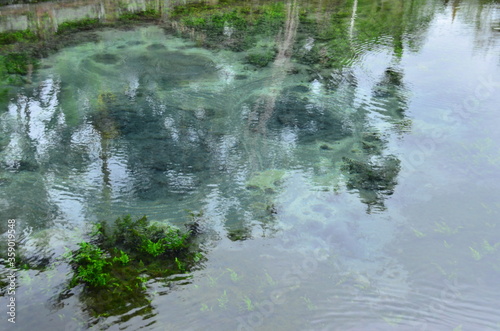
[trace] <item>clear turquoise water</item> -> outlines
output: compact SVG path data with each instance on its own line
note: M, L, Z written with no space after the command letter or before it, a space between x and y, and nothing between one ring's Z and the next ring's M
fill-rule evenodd
M391 35L382 33L372 39L355 34L366 31L362 15L371 2L357 1L346 7L359 11L350 21L351 41L359 53L340 69L322 69L299 63L285 51L264 69L245 64L245 53L202 49L194 42L172 36L153 24L126 31L108 29L96 32L99 40L68 48L42 61L42 67L0 113L0 219L16 218L24 252L34 261L51 265L48 271L19 271L18 329L114 329L183 330L499 330L500 232L498 226L500 145L498 108L500 85L500 8L498 2L459 1L422 3L401 39L403 49L398 56ZM58 257L81 241L91 222L129 214L180 225L186 221L187 210L203 211L206 221L206 262L182 280L150 279L143 296L151 302L144 307L125 302L120 312L107 317L93 318L91 301L80 286L61 296L63 285L71 278L69 266ZM286 31L278 46L285 50L290 39L295 52L304 52L315 42L300 28ZM344 158L358 160L379 179L346 170ZM373 19L383 21L383 10Z

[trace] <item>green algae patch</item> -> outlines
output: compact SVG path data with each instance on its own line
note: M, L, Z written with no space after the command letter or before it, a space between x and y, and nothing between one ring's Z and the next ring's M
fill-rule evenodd
M1 32L0 35L0 45L8 45L20 42L27 42L36 41L38 38L34 32L28 29L27 30L11 31Z
M35 66L37 65L37 61L27 53L11 53L4 56L0 56L0 63L2 63L5 69L5 73L13 75L15 74L20 75L25 75L32 71Z
M275 58L275 52L270 51L268 52L259 52L251 53L246 56L246 62L260 68L265 67Z
M35 31L30 29L15 31L0 32L0 96L3 101L9 98L11 88L15 86L21 86L27 83L31 83L32 76L39 66L39 59L46 57L55 52L67 46L90 41L95 41L95 36L90 33L76 34L79 32L96 30L102 28L129 28L134 24L141 24L145 22L159 19L161 16L159 11L153 9L137 12L127 12L113 20L106 21L96 18L88 18L63 22L58 25L56 29L42 30ZM105 58L100 61L111 61ZM100 63L98 58L96 62Z
M92 19L88 18L90 19L86 19L71 21L67 21L60 24L59 25L57 29L57 34L70 33L80 31L91 30L96 28L102 25L99 20L100 19Z
M249 180L247 181L246 186L249 189L261 190L265 192L274 193L276 192L283 179L286 174L286 171L278 169L268 169L270 170L263 171L258 173Z
M79 248L66 255L73 270L73 276L69 284L70 289L80 284L84 285L84 295L93 311L95 316L111 315L115 314L114 310L121 300L135 302L139 305L149 304L144 294L145 286L149 279L174 276L178 278L194 269L197 264L203 260L203 255L196 243L195 238L198 233L198 223L202 216L198 214L192 214L186 230L182 231L178 228L169 224L157 222L151 223L146 216L134 220L129 216L118 218L112 225L102 221L94 225L94 229L90 235L90 239L79 243Z

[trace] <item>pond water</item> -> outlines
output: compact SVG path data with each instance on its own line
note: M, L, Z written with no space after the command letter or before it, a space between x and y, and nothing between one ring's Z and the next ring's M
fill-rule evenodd
M77 33L83 41L43 59L31 78L0 111L0 220L16 219L22 252L32 264L47 266L43 271L32 269L18 271L16 329L75 330L86 329L209 330L500 330L500 226L499 222L500 200L500 4L496 1L356 1L282 4L283 25L253 35L252 46L241 50L237 43L247 37L229 18L214 47L206 47L211 37L186 25L146 24L126 29L105 29ZM115 219L127 214L182 226L190 210L203 213L203 260L192 272L176 278L149 278L142 295L136 302L122 302L98 317L93 309L93 300L81 286L65 291L72 270L61 256L84 239L92 221ZM8 299L4 290L0 306L5 307ZM1 233L8 229L2 221Z

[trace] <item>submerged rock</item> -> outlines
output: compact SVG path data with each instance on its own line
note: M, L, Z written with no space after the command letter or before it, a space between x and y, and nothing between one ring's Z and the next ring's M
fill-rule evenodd
M91 57L92 60L98 63L105 64L115 64L119 62L121 58L118 56L114 54L107 53L104 53L100 54L96 54Z
M127 44L133 46L145 44L145 43L146 42L137 40L135 41L131 41L127 42Z
M162 50L166 49L166 46L162 44L158 43L153 43L155 44L152 44L148 46L147 45L147 50L153 51L158 50Z
M217 72L215 63L209 58L205 56L197 54L188 54L178 51L165 51L161 52L152 52L134 57L127 58L127 70L132 70L138 74L141 83L155 83L164 88L178 87L184 82L190 83L197 80L206 78L215 77Z

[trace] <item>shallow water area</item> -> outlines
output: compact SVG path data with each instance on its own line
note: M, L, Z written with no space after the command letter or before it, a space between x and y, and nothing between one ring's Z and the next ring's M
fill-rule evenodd
M500 319L495 309L500 303L500 233L498 222L500 187L499 101L500 7L497 1L386 1L378 7L371 1L354 0L339 4L285 3L278 9L284 28L265 31L255 37L227 15L216 46L206 47L217 21L200 32L192 18L183 22L194 31L147 23L132 29L103 28L93 32L93 40L68 47L42 60L30 83L19 87L0 116L0 219L16 219L20 251L32 267L18 271L18 329L116 329L181 330L500 330ZM73 271L62 255L87 237L93 222L131 215L183 227L190 212L202 212L202 258L186 273L164 277L144 274L144 288L126 302L90 292L81 285L67 289ZM239 45L236 37L256 38L253 46ZM110 299L105 312L94 303ZM5 307L8 297L3 290L0 305Z

